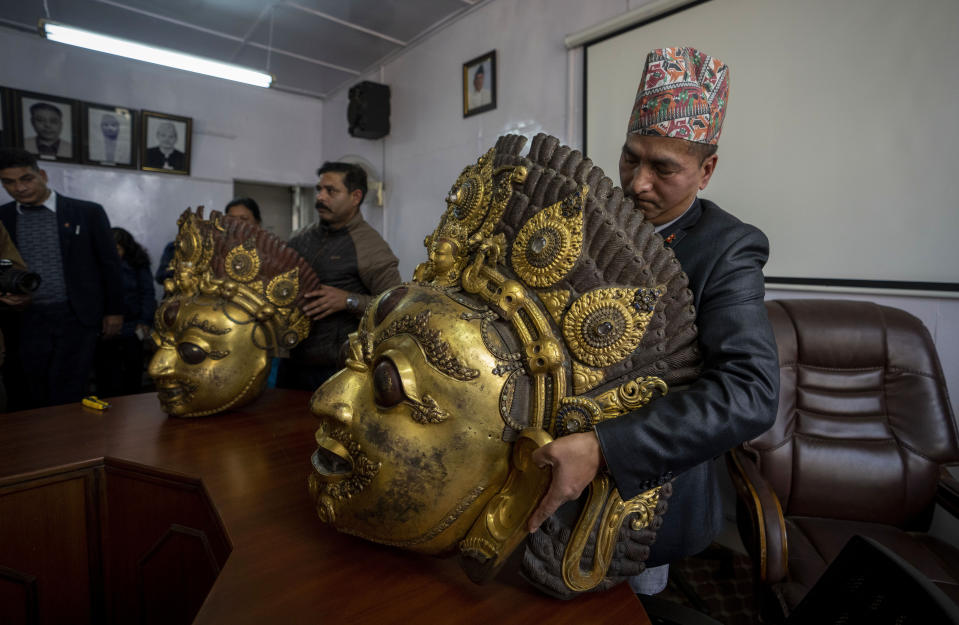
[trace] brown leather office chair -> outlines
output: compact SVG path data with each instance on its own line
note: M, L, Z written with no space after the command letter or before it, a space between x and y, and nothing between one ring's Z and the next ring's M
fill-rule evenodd
M791 614L785 625L903 625L907 623L918 625L956 625L959 621L959 606L937 586L918 570L892 551L873 540L856 535L849 540L816 583Z
M781 377L781 397L776 422L770 430L727 454L727 461L737 493L737 521L742 539L755 564L765 620L787 617L853 535L866 536L893 550L959 603L959 550L927 534L936 501L957 517L959 512L959 483L949 477L942 465L959 462L959 436L939 360L929 332L919 320L904 311L867 302L835 300L783 300L766 302L778 346Z

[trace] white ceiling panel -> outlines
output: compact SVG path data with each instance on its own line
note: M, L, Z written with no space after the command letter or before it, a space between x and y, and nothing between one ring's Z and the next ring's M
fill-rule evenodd
M39 20L43 18L124 38L269 71L275 76L275 88L323 98L434 29L458 17L480 2L473 0L0 0L0 26L36 33Z

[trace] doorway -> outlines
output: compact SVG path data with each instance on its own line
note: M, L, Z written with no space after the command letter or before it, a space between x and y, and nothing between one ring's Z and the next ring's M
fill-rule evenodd
M291 233L307 224L310 217L314 216L312 192L311 187L303 187L243 181L234 181L233 197L252 197L260 207L263 228L285 241L289 240Z

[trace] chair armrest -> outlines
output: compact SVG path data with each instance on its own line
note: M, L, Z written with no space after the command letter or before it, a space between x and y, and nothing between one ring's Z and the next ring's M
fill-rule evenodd
M959 481L951 475L944 466L940 472L940 477L937 488L936 497L936 502L954 517L959 518Z
M788 549L785 523L780 503L773 489L761 474L753 461L739 447L726 452L727 467L737 495L737 525L745 546L754 562L759 562L759 577L765 584L774 584L786 579L788 570Z

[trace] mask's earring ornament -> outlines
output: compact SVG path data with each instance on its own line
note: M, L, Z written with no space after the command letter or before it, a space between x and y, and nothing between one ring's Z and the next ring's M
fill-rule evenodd
M302 294L317 287L320 281L302 258L273 234L244 222L223 219L216 210L204 220L201 207L194 213L188 210L179 217L172 276L164 282L166 296L156 312L153 337L157 349L147 370L156 383L161 407L170 415L188 417L203 416L242 406L258 397L265 385L276 350L293 348L309 334L310 320L301 311Z
M597 423L636 409L699 373L692 297L675 256L599 168L550 136L538 135L526 158L518 155L526 139L509 135L460 175L447 198L447 210L425 244L430 258L416 268L413 282L384 292L370 305L351 341L347 366L316 391L310 408L320 419L310 485L320 518L342 531L374 541L432 554L458 552L466 573L477 582L492 577L516 548L523 544L523 573L538 588L561 597L607 588L641 571L664 509L670 486L657 487L625 502L605 472L596 477L585 500L565 505L531 537L524 528L549 483L549 473L534 466L529 458L535 449L569 433L590 432Z

